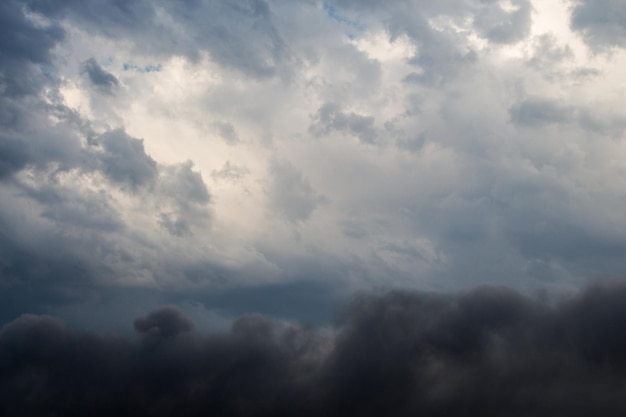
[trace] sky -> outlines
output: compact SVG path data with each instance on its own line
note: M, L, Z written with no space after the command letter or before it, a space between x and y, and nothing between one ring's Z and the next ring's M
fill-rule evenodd
M172 343L172 364L206 349L221 357L229 345L238 353L228 359L237 364L250 344L293 389L286 362L314 371L315 388L329 377L337 384L336 398L306 385L280 400L285 413L302 412L302 390L319 399L321 412L366 415L368 408L352 411L342 391L359 379L361 362L344 357L367 338L364 326L399 329L423 325L424 300L434 303L430 328L467 340L478 336L465 332L458 314L486 297L495 304L467 319L467 326L487 326L507 346L520 342L557 356L562 347L544 334L559 327L584 354L565 353L547 373L554 376L554 387L568 380L558 367L574 360L573 381L587 380L597 354L623 367L622 340L608 338L605 350L585 345L590 325L611 330L611 314L593 316L594 305L619 305L626 268L626 8L624 0L230 0L3 0L0 5L0 328L0 353L32 343L88 344L83 359L87 362L113 349L119 367L162 339ZM415 329L410 343L430 343L442 356L418 375L428 379L441 372L463 386L486 364L474 362L448 376L444 358L464 355L452 343ZM395 413L438 412L452 385L445 385ZM494 372L492 383L532 380L509 369L511 375ZM132 377L115 368L109 377L145 381L145 362ZM225 401L221 414L245 415L240 400ZM540 366L524 354L502 347L506 355L522 355L519 368ZM583 393L609 383L596 374L598 381L573 387ZM591 398L606 404L620 403L610 390ZM116 403L114 411L147 408L140 398L136 404ZM397 389L371 409L381 416ZM509 310L505 325L485 318ZM492 349L470 339L464 349ZM376 319L371 312L389 308L392 315ZM20 391L0 383L0 396ZM576 324L567 322L588 314L595 318ZM57 395L74 395L80 382ZM101 332L117 333L121 339L102 338ZM171 380L196 378L184 371ZM408 354L387 365L394 370ZM368 398L369 384L356 397ZM391 346L404 350L405 339ZM224 378L244 378L223 371ZM375 358L385 348L374 346ZM144 388L155 395L161 387Z

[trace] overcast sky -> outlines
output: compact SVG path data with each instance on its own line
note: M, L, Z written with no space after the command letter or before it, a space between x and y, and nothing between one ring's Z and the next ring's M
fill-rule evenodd
M621 279L626 269L626 24L626 8L622 0L396 0L383 2L366 0L251 0L223 1L3 0L0 6L0 235L0 321L5 323L24 313L50 313L78 326L116 328L159 304L176 304L205 327L220 327L239 314L256 312L283 319L324 324L333 318L333 306L356 292L395 288L455 293L487 282L526 292L568 293L598 278Z
M5 416L341 416L621 417L625 415L626 307L626 1L617 0L0 0L0 415Z

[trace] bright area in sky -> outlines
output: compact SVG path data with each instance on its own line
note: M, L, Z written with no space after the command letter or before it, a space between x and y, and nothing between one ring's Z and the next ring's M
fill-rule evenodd
M3 130L0 160L1 285L6 287L3 319L28 310L64 315L79 321L83 306L111 315L116 310L139 311L163 301L182 305L193 315L221 324L220 314L237 314L252 309L287 318L318 319L330 301L359 290L402 288L454 291L482 283L495 283L526 290L567 291L597 277L621 278L626 266L626 112L623 105L626 91L626 36L622 2L581 0L334 1L136 1L125 3L90 2L86 5L9 0L1 13L13 23L19 51L0 43Z

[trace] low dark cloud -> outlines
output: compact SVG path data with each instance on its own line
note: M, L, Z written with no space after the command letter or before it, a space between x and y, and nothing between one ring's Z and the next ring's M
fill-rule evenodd
M163 307L138 318L133 323L138 334L135 340L71 330L54 317L23 315L0 331L0 413L7 416L64 415L95 415L194 416L199 415L278 416L282 415L323 416L423 415L428 416L458 415L583 416L594 414L621 416L625 411L623 372L626 368L626 339L620 331L626 321L626 287L598 283L579 294L554 302L541 302L500 287L482 287L457 296L428 293L402 292L357 297L344 312L341 326L333 332L273 321L254 314L234 320L230 333L201 335L177 307Z
M134 323L134 327L137 332L148 337L163 339L172 338L182 333L191 331L193 327L192 323L186 318L181 310L174 306L168 306L151 312L146 316L135 319Z

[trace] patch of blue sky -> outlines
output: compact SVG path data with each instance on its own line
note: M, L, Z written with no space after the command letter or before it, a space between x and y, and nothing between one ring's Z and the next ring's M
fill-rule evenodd
M162 64L157 64L155 65L151 64L143 66L139 66L134 64L128 63L124 63L123 66L123 70L126 71L134 71L142 73L158 72L162 70Z
M39 67L39 71L44 75L52 79L57 79L57 74L54 68L45 66L44 65L40 65Z
M347 16L340 13L336 8L336 7L326 2L323 2L323 9L330 18L340 23L347 24L350 28L355 29L359 32L364 32L366 29L366 25L362 22L357 19L353 19ZM355 35L351 33L347 36L352 39Z

